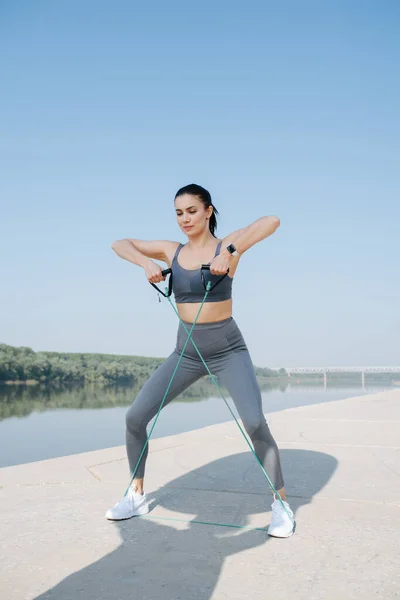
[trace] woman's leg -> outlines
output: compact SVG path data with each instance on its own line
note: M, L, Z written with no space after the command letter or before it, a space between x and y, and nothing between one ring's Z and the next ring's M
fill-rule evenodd
M162 401L180 356L175 350L169 357L150 377L146 382L126 414L126 445L130 471L132 475L147 439L147 433L146 429L149 422L157 413ZM168 404L194 382L206 374L205 368L200 361L196 362L183 356L173 380L163 406ZM136 472L133 486L139 493L143 493L143 481L148 448L148 443Z
M227 388L234 402L245 429L252 440L255 452L275 487L284 501L286 497L278 447L269 429L262 411L262 405L261 394L256 377L254 367L247 349L238 350L228 350L225 356L219 360L211 370L218 378L219 383Z
M272 505L272 516L268 531L269 536L284 538L292 536L296 527L294 517L286 498L278 448L272 436L262 411L261 393L256 378L254 367L244 342L240 340L241 335L237 332L231 336L227 335L227 343L233 342L221 358L214 362L211 371L218 376L220 383L227 388L236 406L244 426L252 441L257 456L282 500L282 504L275 497Z
M144 385L132 405L128 410L126 416L126 447L131 474L132 476L146 443L146 448L140 461L134 481L122 500L106 511L106 518L110 520L118 520L127 519L139 515L147 514L149 510L147 499L143 489L143 482L145 466L148 450L146 425L157 414L181 354L175 350L170 356L151 376ZM184 356L181 360L176 372L163 406L169 403L194 382L206 373L205 369L201 362L191 360Z

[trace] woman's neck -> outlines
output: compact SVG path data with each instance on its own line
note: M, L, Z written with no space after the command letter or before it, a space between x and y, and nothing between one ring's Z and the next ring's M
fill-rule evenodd
M209 247L214 246L217 239L208 231L203 234L203 233L196 237L189 240L187 245L193 250L202 249Z

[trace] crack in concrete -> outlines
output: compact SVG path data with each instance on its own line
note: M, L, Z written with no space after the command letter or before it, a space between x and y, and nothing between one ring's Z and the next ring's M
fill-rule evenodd
M296 441L289 441L277 440L280 444L293 445L307 443L314 445L326 446L331 447L357 448L385 449L393 450L397 451L400 450L400 446L365 445L361 444L343 444L323 442L322 441L316 442L310 442L312 441L304 442L298 440Z
M363 504L384 505L394 506L400 508L400 501L390 501L392 502L373 500L361 500L358 498L332 498L324 496L314 496L294 494L288 494L288 498L304 499L314 501L321 500L335 502L351 502ZM171 490L181 490L197 492L212 492L217 494L221 493L246 495L259 496L265 496L269 490L262 492L242 491L235 489L219 489L178 486L166 486Z
M297 494L289 494L289 499L297 499L306 500L314 502L318 500L332 502L347 502L363 504L382 505L400 508L400 500L396 501L372 500L361 500L358 498L334 498L321 495L317 496ZM235 489L219 489L179 486L168 486L168 490L182 490L192 492L211 492L217 494L238 494L243 497L247 495L254 496L261 496L268 499L267 493L269 489L264 492L243 491ZM74 481L62 481L58 482L47 482L20 484L16 484L15 487L43 487L50 486L79 485L80 482ZM158 490L154 490L150 495L157 494ZM4 489L9 486L3 486ZM97 480L101 482L103 480Z
M326 422L348 422L355 423L353 422L364 423L385 423L383 424L392 423L400 423L400 420L376 420L360 419L338 418L329 418L331 419L323 418L305 418L299 417L293 422L297 423L300 421ZM290 423L290 420L274 419L274 423L280 423L285 424Z
M94 467L86 467L86 469L96 480L100 482L103 481L103 480L100 475L97 475L94 471Z
M49 482L27 483L22 483L12 484L9 486L4 486L4 488L9 487L38 487L66 485L72 485L70 484L75 485L75 486L81 482L76 481L53 481Z

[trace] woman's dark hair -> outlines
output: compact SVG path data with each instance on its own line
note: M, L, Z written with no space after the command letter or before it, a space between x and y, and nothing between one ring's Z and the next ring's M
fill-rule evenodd
M204 188L199 185L195 184L190 184L179 189L175 196L175 199L180 196L187 194L198 197L203 204L206 209L211 206L213 210L212 214L209 220L209 228L211 233L215 238L215 232L217 228L217 221L216 216L218 212L214 205L213 206L210 193Z

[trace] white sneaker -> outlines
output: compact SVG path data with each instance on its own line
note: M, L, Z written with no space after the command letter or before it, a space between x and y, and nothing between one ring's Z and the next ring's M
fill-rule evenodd
M284 538L289 537L294 534L296 523L295 525L294 515L289 505L286 501L282 501L287 511L285 511L278 499L275 499L272 505L272 518L268 530L268 535L275 537Z
M110 520L121 520L128 519L132 517L146 514L150 511L145 493L142 495L134 491L130 488L128 492L121 501L117 503L111 508L107 510L105 517Z

